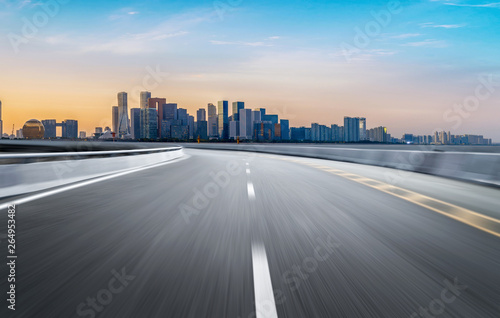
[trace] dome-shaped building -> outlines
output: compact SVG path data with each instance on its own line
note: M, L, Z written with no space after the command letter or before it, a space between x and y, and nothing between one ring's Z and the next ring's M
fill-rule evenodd
M29 139L41 139L44 137L45 129L42 123L39 121L35 119L31 119L25 123L22 130L23 134L23 137Z

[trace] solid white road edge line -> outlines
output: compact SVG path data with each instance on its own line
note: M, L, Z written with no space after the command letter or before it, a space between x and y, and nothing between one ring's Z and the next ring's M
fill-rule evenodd
M129 170L93 179L62 187L57 189L51 190L33 195L13 200L9 202L4 204L0 204L0 210L6 209L13 204L18 205L26 203L71 190L89 185L122 176L141 171L184 160L190 157L189 155L185 155L179 158L156 164L138 168L134 168Z

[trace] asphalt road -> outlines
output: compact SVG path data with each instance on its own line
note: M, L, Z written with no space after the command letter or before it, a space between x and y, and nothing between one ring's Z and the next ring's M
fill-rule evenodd
M246 153L187 149L183 160L65 191L16 206L16 311L7 310L8 268L4 263L0 268L2 298L0 317L235 317L500 317L500 246L499 227L495 220L500 218L500 190L436 177L376 167L322 160ZM0 251L7 256L7 216L5 208L0 215Z

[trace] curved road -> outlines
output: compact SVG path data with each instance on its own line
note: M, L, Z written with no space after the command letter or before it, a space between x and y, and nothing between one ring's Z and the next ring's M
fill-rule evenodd
M0 317L392 317L500 317L500 227L500 190L426 175L368 166L322 160L247 153L185 149L185 158L163 165L54 193L16 206L17 242L16 281L16 312L8 310L6 300L8 268L3 264L0 269L2 300ZM7 218L5 208L0 215L0 235L6 233ZM0 248L6 254L7 242L3 235Z

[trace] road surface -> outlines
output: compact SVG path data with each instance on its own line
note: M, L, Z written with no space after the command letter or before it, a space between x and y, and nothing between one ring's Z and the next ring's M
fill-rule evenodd
M43 192L35 199L30 195L1 202L8 203L24 198L26 202L16 206L16 311L7 310L8 268L4 263L0 269L2 300L0 317L394 317L500 317L500 222L500 190L431 176L376 167L314 159L235 152L186 149L184 158L166 164L49 193ZM0 247L3 255L7 255L7 213L3 208L0 218Z

